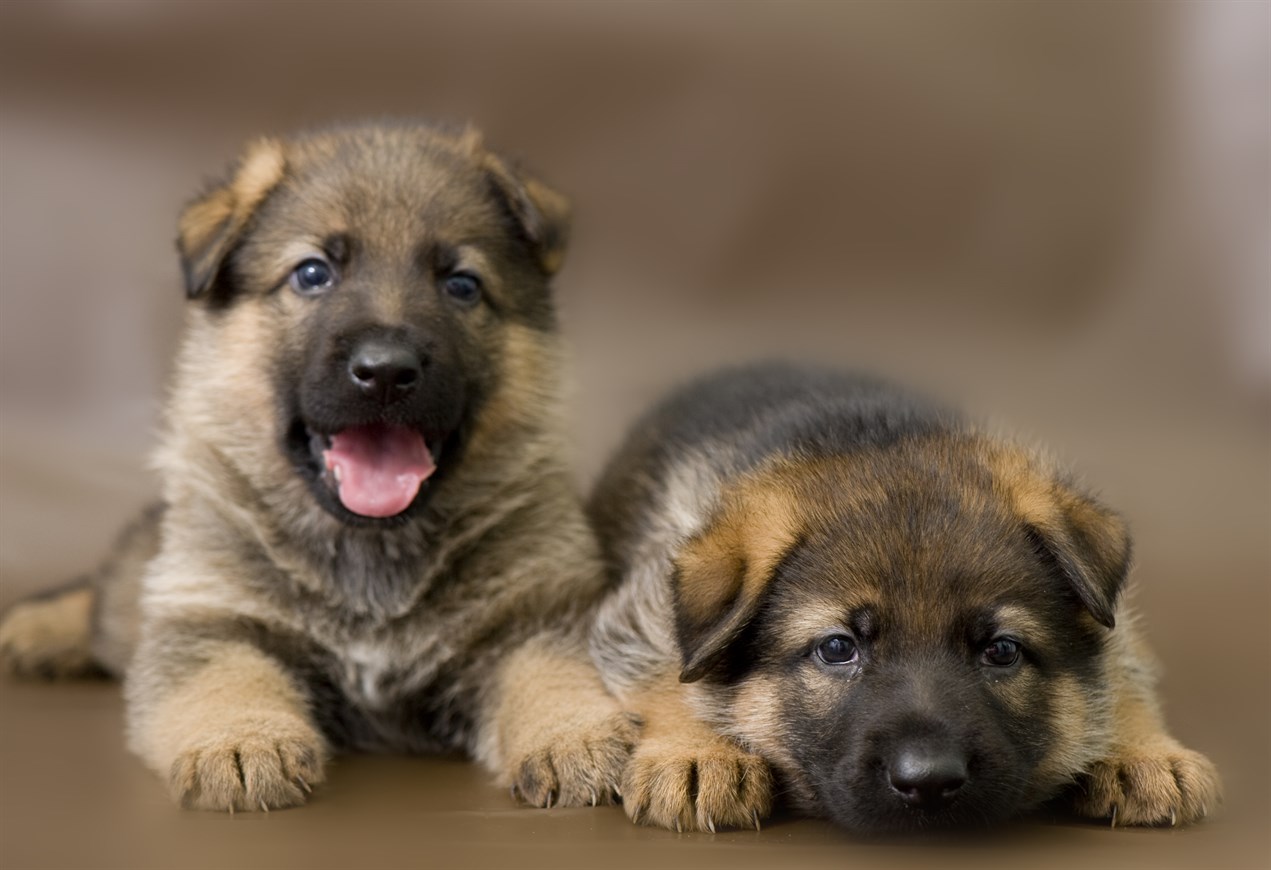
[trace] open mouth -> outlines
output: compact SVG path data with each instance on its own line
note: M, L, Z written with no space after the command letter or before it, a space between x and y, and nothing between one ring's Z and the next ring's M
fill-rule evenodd
M394 517L407 510L415 500L424 484L436 470L441 438L434 438L431 448L423 433L409 426L383 422L352 426L326 434L297 421L292 428L292 445L305 451L305 466L345 510L357 516L375 519Z

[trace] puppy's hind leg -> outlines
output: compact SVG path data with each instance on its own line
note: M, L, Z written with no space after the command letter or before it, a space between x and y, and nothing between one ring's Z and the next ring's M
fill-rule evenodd
M0 663L11 672L27 677L64 678L110 674L121 678L138 640L140 586L147 566L159 550L160 527L165 508L162 503L152 504L125 528L96 572L63 588L34 596L16 604L0 618Z
M8 670L20 676L53 679L97 675L104 673L94 660L91 649L92 633L91 623L96 591L86 582L80 582L70 587L19 602L6 613L0 623L0 658Z

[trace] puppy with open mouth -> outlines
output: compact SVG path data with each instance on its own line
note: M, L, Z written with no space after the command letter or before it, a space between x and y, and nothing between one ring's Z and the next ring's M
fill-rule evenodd
M531 805L588 804L611 800L637 729L600 683L578 628L604 586L596 546L573 488L560 429L561 347L549 284L563 257L569 213L563 197L483 146L477 134L409 124L380 124L335 129L251 146L228 177L189 205L180 220L179 246L190 302L159 458L164 498L126 533L112 557L87 582L17 605L0 625L0 653L18 671L65 676L99 668L125 677L130 745L188 806L218 810L266 810L304 802L331 750L464 751L480 760Z
M713 375L674 394L639 421L599 482L590 509L617 585L598 613L591 648L609 686L646 723L622 786L626 813L637 822L684 830L758 824L780 794L795 810L830 819L854 831L885 834L972 828L998 822L1059 796L1084 815L1135 825L1188 823L1203 817L1219 800L1219 782L1211 762L1168 736L1156 701L1150 658L1123 599L1131 548L1125 524L1042 455L991 435L945 410L878 381L824 371L768 364Z

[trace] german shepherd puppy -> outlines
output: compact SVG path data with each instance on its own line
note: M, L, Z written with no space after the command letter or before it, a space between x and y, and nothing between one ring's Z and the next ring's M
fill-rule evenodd
M621 786L627 813L636 822L688 830L758 824L779 793L795 808L861 832L885 834L992 824L1065 792L1078 813L1123 824L1181 824L1202 818L1220 797L1217 774L1206 757L1184 748L1166 733L1153 692L1152 666L1122 598L1131 546L1124 523L1039 454L987 434L951 413L869 379L781 366L726 371L673 395L638 424L593 493L591 514L619 584L598 613L591 649L609 686L646 724Z
M226 179L189 205L180 219L179 246L190 304L159 456L164 502L146 514L92 581L16 606L0 629L0 647L15 670L63 675L98 667L125 677L130 747L167 780L173 796L187 806L219 810L269 809L302 803L333 749L470 753L532 805L608 802L636 735L635 726L605 691L577 627L602 592L604 572L567 468L560 420L561 349L549 286L564 253L569 208L563 197L483 147L476 133L402 124L353 127L252 145Z

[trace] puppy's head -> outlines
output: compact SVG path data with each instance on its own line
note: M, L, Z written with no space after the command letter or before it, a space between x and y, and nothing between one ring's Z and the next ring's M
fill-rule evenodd
M194 314L182 362L183 402L200 404L193 416L213 427L208 437L262 489L295 489L297 479L324 510L349 525L390 524L410 515L445 478L462 454L499 440L499 428L532 423L551 403L554 314L547 284L563 258L569 213L565 199L483 147L477 134L404 125L349 128L286 141L266 140L249 148L228 178L187 207L181 219L178 244ZM283 502L295 510L291 492Z
M763 471L729 492L712 524L682 549L676 561L675 592L684 681L697 681L725 712L725 728L772 759L795 803L855 830L878 833L979 826L1001 820L1048 797L1093 759L1105 739L1106 699L1101 662L1129 559L1127 535L1119 519L1019 450L970 435L912 441L851 456L786 462Z

